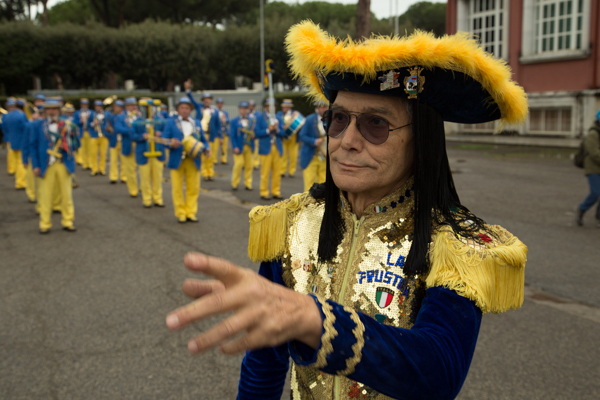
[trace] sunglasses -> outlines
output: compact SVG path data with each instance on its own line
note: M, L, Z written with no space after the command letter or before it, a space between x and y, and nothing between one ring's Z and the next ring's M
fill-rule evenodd
M382 144L389 138L389 132L411 125L411 123L406 124L396 128L390 129L388 121L380 116L366 113L349 112L335 109L333 110L327 110L323 115L322 120L326 131L329 137L336 138L343 134L351 122L351 116L355 116L357 128L362 136L369 142L376 145Z

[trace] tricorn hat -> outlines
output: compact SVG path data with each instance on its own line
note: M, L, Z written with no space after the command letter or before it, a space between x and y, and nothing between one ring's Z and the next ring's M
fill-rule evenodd
M419 31L405 37L374 36L362 42L355 42L349 39L343 41L337 40L310 21L305 21L291 27L285 41L287 50L291 56L290 65L293 76L299 78L315 100L330 100L333 93L341 90L401 97L425 103L440 112L445 121L461 123L482 123L500 119L502 124L522 124L526 118L528 105L524 89L511 80L511 70L505 62L484 51L475 40L465 33L436 38L433 34Z

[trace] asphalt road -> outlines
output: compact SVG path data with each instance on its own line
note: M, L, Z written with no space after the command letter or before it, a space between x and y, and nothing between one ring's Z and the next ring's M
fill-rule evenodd
M61 231L59 214L53 216L54 227L49 235L38 235L38 219L24 192L14 190L14 179L6 174L6 150L0 150L0 271L0 399L235 399L241 356L226 357L213 350L196 358L187 353L187 339L215 322L216 318L172 334L163 324L166 313L187 301L180 291L181 283L192 274L184 269L182 259L187 251L200 251L223 257L247 268L258 269L247 257L248 211L253 205L267 203L259 199L257 170L255 174L254 191L230 191L231 165L217 165L218 177L214 182L202 182L198 224L178 224L173 214L169 183L164 184L166 208L143 209L141 199L130 199L124 184L110 185L106 177L90 177L86 171L77 171L80 187L74 191L77 233ZM573 227L573 210L589 190L583 174L568 161L569 150L451 144L449 154L462 203L488 222L504 226L529 245L526 297L523 309L500 315L485 315L471 370L459 399L524 399L600 399L600 233L590 212L583 227ZM282 179L283 197L302 191L301 174Z

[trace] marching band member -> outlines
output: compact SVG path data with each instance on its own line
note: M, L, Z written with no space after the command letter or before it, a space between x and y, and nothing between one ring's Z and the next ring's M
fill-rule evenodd
M23 110L25 103L22 99L15 100L10 98L7 103L7 107L10 111L3 117L2 127L7 141L10 145L9 150L9 174L11 171L11 165L14 165L15 187L18 190L24 190L26 187L26 170L22 160L22 151L27 142L26 128L29 122L26 115Z
M164 127L165 120L158 115L149 115L146 121L138 121L134 125L133 139L136 143L135 152L135 158L139 169L140 181L140 188L144 207L151 208L153 203L158 207L164 207L162 184L165 156L165 152L162 145L154 140L154 154L152 154L152 144L149 140L149 127L153 129L154 133L154 138L160 138Z
M48 233L52 225L51 216L54 192L57 188L61 195L61 208L63 229L73 233L76 229L74 225L74 208L72 194L72 180L71 175L75 170L75 163L73 152L79 147L78 128L72 121L60 117L60 102L56 99L48 99L45 106L46 112L46 118L35 123L33 127L29 146L34 175L41 178L39 182L40 230L42 234Z
M125 183L127 179L125 175L125 169L123 165L123 157L121 153L122 147L122 135L117 133L114 128L116 119L119 115L123 114L124 103L120 100L116 100L112 106L112 112L106 112L106 131L109 137L110 158L109 171L109 177L111 184L116 184L119 179L119 164L120 166L120 181Z
M260 195L262 200L269 200L269 181L270 175L272 180L272 193L274 199L281 199L281 173L281 159L283 152L282 138L284 137L283 120L275 115L274 110L270 110L268 99L265 99L265 112L258 117L255 132L256 136L259 140L259 151L261 167L260 178Z
M328 110L328 105L322 101L315 103L315 113L309 115L299 133L298 138L302 145L300 156L300 166L303 170L304 186L304 191L308 191L314 183L321 183L325 181L326 177L326 158L327 154L326 141L326 134L322 119L323 113Z
M90 145L90 139L91 123L93 119L93 113L89 108L89 100L86 98L80 98L80 108L76 113L75 111L74 119L79 128L81 145L78 155L79 160L77 162L82 165L84 169L91 170Z
M76 112L74 106L70 103L66 103L61 109L62 113L62 117L77 125L77 121L75 119L75 114Z
M44 104L46 99L45 95L41 94L37 94L35 97L34 102L34 106L39 109L41 105L43 107Z
M244 183L246 190L252 190L253 155L255 144L255 137L256 119L249 114L248 102L243 101L239 103L239 116L235 118L231 121L231 137L234 156L234 163L232 177L232 189L237 190L240 181L242 168L244 169Z
M258 120L261 113L254 108L256 108L256 104L255 100L252 99L248 101L249 107L249 115L255 119L256 120ZM260 165L260 158L258 153L259 151L259 143L258 139L255 139L255 148L253 156L253 163L254 169L258 169Z
M25 144L22 151L22 161L26 170L26 187L25 191L30 203L36 203L36 178L33 173L33 169L30 160L30 149L29 145L33 131L33 127L36 121L41 118L44 118L44 106L36 97L36 102L34 103L35 109L31 119L28 123L26 127ZM39 213L39 202L36 206L36 212Z
M227 157L228 153L229 141L230 120L229 115L227 111L223 109L224 102L222 98L217 98L216 102L217 108L219 112L219 116L221 124L222 139L221 148L221 164L227 164ZM218 149L212 149L216 152Z
M135 148L135 142L132 141L133 135L133 125L140 116L138 109L136 97L130 97L125 100L126 112L118 115L115 119L115 124L114 128L116 133L121 135L121 155L122 168L126 178L126 182L130 196L134 198L137 197L139 191L136 171Z
M16 170L16 164L14 154L11 147L11 141L10 128L6 125L7 117L10 113L12 111L16 109L16 99L12 98L7 98L7 101L5 105L7 112L2 118L2 123L3 139L6 144L7 152L7 171L9 175L14 175Z
M165 104L161 104L160 117L165 120L169 118L170 118L170 114L169 114L167 105Z
M212 97L209 92L202 95L202 104L198 103L194 98L191 92L192 84L190 79L184 83L185 90L188 97L196 109L196 118L201 121L201 127L207 136L210 143L210 147L214 150L211 154L211 159L205 156L202 160L202 177L209 181L213 180L215 175L214 166L217 160L217 150L222 133L221 130L221 123L218 110L212 106Z
M283 155L281 167L281 175L284 176L288 170L288 160L289 162L289 177L294 177L297 165L297 158L299 149L298 136L296 132L295 132L290 135L285 137L283 140ZM297 111L293 110L293 103L291 99L284 99L281 105L281 110L277 114L284 122L284 130L285 132L297 116L302 116L302 114Z
M200 177L201 159L193 158L191 154L187 154L182 146L182 142L190 136L199 141L205 146L203 152L207 158L211 156L209 144L202 130L200 121L191 117L192 103L188 97L182 97L177 104L176 108L179 115L168 120L162 135L164 139L170 139L170 147L169 158L167 166L171 171L172 195L175 215L180 223L191 222L198 222L197 216L198 200L200 189ZM185 184L185 197L184 194L184 182Z
M91 176L95 176L99 173L104 176L106 173L106 161L109 144L108 134L106 130L106 117L103 106L103 102L99 100L94 101L94 112L91 120L89 134L90 138L89 143L89 161L91 168Z

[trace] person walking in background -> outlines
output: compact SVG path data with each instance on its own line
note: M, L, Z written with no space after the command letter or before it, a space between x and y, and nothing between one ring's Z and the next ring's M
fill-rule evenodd
M210 159L207 155L203 155L202 164L202 170L201 174L203 178L209 181L213 181L215 174L214 165L217 161L217 150L222 136L221 127L221 121L219 117L219 111L211 105L213 99L211 93L203 93L202 98L202 104L197 102L194 98L191 91L192 87L192 80L187 80L184 84L186 94L196 109L196 119L200 120L202 129L207 136L212 151L204 154L212 154Z
M133 125L140 117L136 97L128 97L125 102L126 112L118 115L115 119L115 129L116 133L121 135L122 141L121 157L122 167L126 178L126 182L130 196L134 198L137 197L139 191L136 171L135 150L135 142L133 142Z
M265 112L261 114L257 121L255 132L256 136L259 140L259 151L261 168L260 175L260 197L264 200L270 200L269 191L269 178L272 184L271 190L274 199L281 199L281 163L283 151L282 138L284 137L283 118L275 116L275 105L271 111L268 97L265 101Z
M120 166L120 179L122 183L125 183L127 179L125 175L123 164L123 157L121 153L122 145L122 135L117 133L115 130L115 124L117 117L123 113L124 103L120 100L116 100L112 106L112 112L107 112L106 119L106 129L109 139L110 154L109 177L111 184L116 184L119 179L119 164Z
M249 116L253 118L258 121L259 117L262 116L260 112L256 110L256 104L255 100L252 99L248 101L249 107ZM260 165L259 146L259 142L257 138L255 140L255 144L254 148L255 148L253 156L253 166L256 171L259 167Z
M230 131L230 119L229 115L227 111L223 109L224 102L222 98L217 98L216 102L217 108L219 112L219 116L221 124L222 140L220 152L221 156L220 164L227 164L227 160L229 141ZM213 151L217 151L215 148Z
M94 176L100 173L100 175L106 175L106 161L109 144L108 135L106 129L106 116L104 110L102 101L96 100L94 103L94 112L90 126L89 134L90 138L89 143L89 162L91 169L91 175Z
M29 122L23 109L26 103L21 99L15 100L10 98L7 102L8 113L3 117L2 126L5 135L5 139L9 145L9 174L14 174L15 178L15 188L18 190L24 190L26 187L26 170L23 161L23 148L26 144L27 138L27 134L26 129Z
M315 113L309 115L299 133L298 138L302 145L300 156L300 166L303 170L304 186L304 191L308 191L312 187L314 183L321 183L325 181L326 175L326 158L327 154L326 135L322 117L328 106L325 102L315 102Z
M256 126L256 120L249 115L249 111L248 102L243 101L239 103L239 116L235 118L231 121L231 131L232 145L234 156L234 162L231 185L233 190L237 190L240 181L242 169L244 169L244 183L246 190L252 190L253 155L255 144L255 134L254 130Z
M300 112L293 110L293 103L291 99L284 99L281 104L281 111L277 112L277 116L285 122L283 127L285 135L283 142L283 154L281 164L281 176L283 177L288 171L288 164L289 166L289 177L293 178L295 175L297 164L298 153L299 151L298 132L304 122L301 122L294 130L293 124L296 123L296 118L304 119Z
M170 148L167 166L171 171L171 179L172 195L175 215L179 223L192 222L198 222L197 213L200 188L200 172L202 160L192 153L197 149L203 152L206 159L211 156L208 142L202 130L200 121L191 117L192 105L191 100L187 97L181 97L176 106L178 115L168 119L162 135L164 139L170 140ZM195 145L184 149L183 143L186 139ZM200 141L204 147L198 145Z
M596 115L596 119L589 131L584 143L584 150L585 154L584 165L585 174L587 177L590 188L590 192L583 202L576 208L576 223L579 227L583 225L583 215L600 200L600 109ZM599 229L600 227L600 202L596 209L596 218Z
M78 163L84 167L82 168L89 170L91 169L90 154L90 137L91 123L93 119L93 113L89 108L89 100L86 98L80 98L80 109L75 112L74 119L75 122L79 127L81 146L78 152Z

